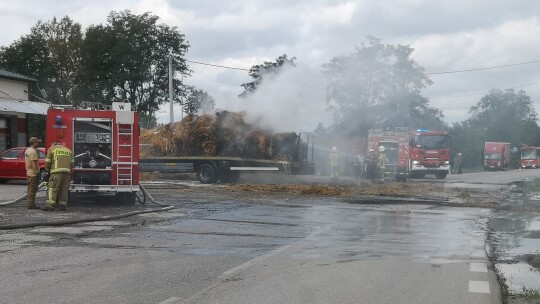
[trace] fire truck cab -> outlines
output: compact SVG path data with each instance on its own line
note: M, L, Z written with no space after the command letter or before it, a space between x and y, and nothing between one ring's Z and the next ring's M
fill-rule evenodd
M409 168L411 177L422 178L427 174L434 174L439 179L444 179L449 174L450 168L450 143L448 131L433 131L420 129L415 132L410 133L409 141L410 151L410 166Z
M136 193L139 189L139 137L138 116L136 112L131 111L131 103L113 102L111 106L103 107L96 103L84 103L81 108L62 105L52 106L48 109L46 127L46 148L50 148L54 141L60 142L67 147L72 150L74 159L70 192L104 192L115 193L119 201L125 203L135 203Z

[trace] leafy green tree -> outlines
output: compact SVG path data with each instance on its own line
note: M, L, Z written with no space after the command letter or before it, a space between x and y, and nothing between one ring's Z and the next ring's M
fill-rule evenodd
M55 72L52 67L48 47L47 49L45 40L42 37L31 34L22 37L8 46L0 48L0 68L34 78L38 81L39 86L47 91L51 92L54 85L53 81ZM29 90L32 95L40 96L38 84L30 83Z
M444 128L442 111L430 106L427 98L421 95L421 90L433 84L424 71L411 57L414 49L406 45L393 45L383 44L380 39L368 36L368 43L355 48L354 54L332 58L330 62L323 65L323 71L329 81L327 89L327 99L329 107L334 113L335 127L339 130L348 130L349 132L366 136L369 128L396 127L427 128Z
M82 50L82 65L84 72L81 77L82 86L79 91L79 99L98 100L109 102L116 100L128 100L139 112L141 117L153 116L161 104L168 101L168 60L170 52L174 58L173 71L177 74L190 75L190 71L187 67L184 57L188 49L189 45L184 36L177 28L158 23L159 17L147 13L136 15L127 10L120 12L111 12L106 25L92 26L88 28ZM173 81L175 102L179 102L186 91L180 81L176 79Z
M471 117L463 122L454 125L450 131L452 137L453 149L454 153L462 152L464 156L464 165L469 166L480 166L482 162L484 144L486 141L499 142L509 142L514 147L520 147L525 144L535 146L540 144L540 128L537 123L538 115L534 108L531 98L522 90L516 91L512 89L503 91L498 89L493 89L487 95L483 96L475 106L471 107L470 111Z
M189 92L190 92L185 101L183 107L184 112L187 114L193 114L199 112L203 114L208 114L214 109L215 105L215 99L206 92L202 90L199 90L194 88L190 88Z
M56 91L52 90L48 92L55 101L62 103L70 103L72 98L73 91L77 85L76 81L78 73L80 70L80 50L83 37L81 25L67 16L59 20L55 18L47 22L43 22L39 21L31 30L32 35L40 37L45 41L49 54L51 67L54 72L52 81L54 82Z
M296 57L290 58L285 54L276 58L275 62L266 61L262 64L252 66L249 71L249 75L254 81L242 84L242 87L244 87L244 91L238 96L245 97L250 94L254 93L261 84L266 77L273 77L277 76L282 69L286 66L296 66L295 61Z

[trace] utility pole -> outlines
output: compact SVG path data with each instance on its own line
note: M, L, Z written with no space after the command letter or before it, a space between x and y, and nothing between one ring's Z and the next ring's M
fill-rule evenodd
M183 74L181 74L182 79L181 81L182 91L183 93L181 97L181 120L183 120L184 116L183 117L184 112L184 108L185 94L185 87L183 82L184 78L183 79Z
M171 124L174 123L173 103L173 79L172 56L172 50L170 50L169 55L169 92L170 112L170 122Z

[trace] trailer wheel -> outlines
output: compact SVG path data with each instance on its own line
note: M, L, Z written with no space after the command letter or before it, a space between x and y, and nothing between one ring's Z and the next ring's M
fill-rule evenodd
M230 171L226 173L225 173L221 179L222 182L227 183L238 183L240 176L240 172L236 171Z
M197 172L197 177L200 182L204 184L209 184L213 183L217 181L217 173L214 167L209 164L203 164L198 167Z

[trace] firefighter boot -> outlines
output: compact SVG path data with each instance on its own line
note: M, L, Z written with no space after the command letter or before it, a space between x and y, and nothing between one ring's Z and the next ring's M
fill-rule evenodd
M54 211L55 209L55 208L51 206L46 205L42 207L41 210L44 211Z

